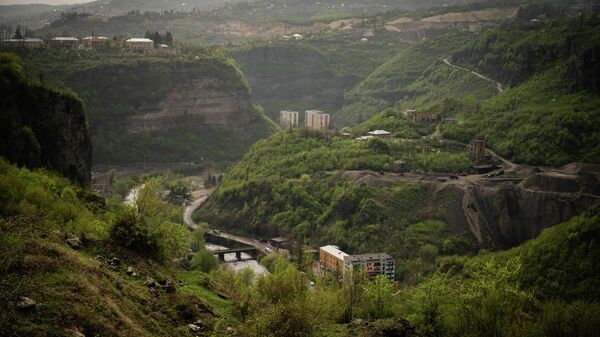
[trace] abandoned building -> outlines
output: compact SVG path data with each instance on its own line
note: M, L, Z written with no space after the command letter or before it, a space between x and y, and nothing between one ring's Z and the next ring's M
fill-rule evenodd
M285 110L287 111L280 111L280 126L284 129L290 129L298 127L299 113L296 111L289 111Z
M128 49L135 50L144 50L153 49L154 47L154 41L150 39L146 38L131 38L125 41L125 45Z
M331 245L320 247L319 252L319 264L321 269L345 277L352 275L355 271L361 271L366 276L371 279L379 275L383 275L391 281L394 281L395 269L395 261L390 255L383 253L375 253L355 255L350 255L340 250L338 246Z
M391 133L387 131L383 130L376 130L368 132L368 135L379 138L383 140L389 140L391 137Z
M315 110L306 110L305 113L305 127L312 129L325 130L329 129L330 123L330 115L321 111Z
M82 39L83 43L84 46L90 48L105 48L110 47L110 40L108 37L100 36L89 36Z
M77 48L79 45L79 39L75 37L54 37L49 41L49 45L50 47L63 48Z
M422 113L418 112L415 110L407 110L406 113L407 119L413 122L433 122L438 120L438 116L436 114L432 113Z
M485 141L481 140L472 140L468 148L469 154L471 160L477 162L481 162L485 161L486 157L485 154L486 150L486 146Z

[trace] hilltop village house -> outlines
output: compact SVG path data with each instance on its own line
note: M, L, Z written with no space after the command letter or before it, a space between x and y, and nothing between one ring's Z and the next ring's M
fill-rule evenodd
M370 135L374 137L379 138L383 140L389 140L391 137L391 133L387 131L383 130L376 130L368 132L368 135Z
M153 49L155 44L153 40L146 38L130 38L125 41L125 47L132 50L146 50Z
M3 44L10 48L18 49L19 48L36 48L45 47L45 41L39 38L25 38L23 39L11 39L3 40L2 43Z
M415 110L407 110L406 113L407 119L413 122L419 122L423 121L428 122L433 122L438 120L438 116L436 114L430 113L420 113Z
M83 40L83 44L85 47L92 48L101 48L110 47L110 40L108 37L100 36L89 36L82 39Z
M75 37L53 37L49 42L49 47L68 48L77 48L79 45L79 39Z
M340 250L338 246L331 245L320 247L319 252L319 263L322 270L328 271L344 277L351 276L354 272L359 271L363 272L370 280L379 275L383 275L391 281L394 281L395 269L395 261L390 255L383 253L376 253L356 255L350 255Z
M298 127L299 113L296 111L289 111L285 110L287 111L280 111L280 126L284 129L290 129Z

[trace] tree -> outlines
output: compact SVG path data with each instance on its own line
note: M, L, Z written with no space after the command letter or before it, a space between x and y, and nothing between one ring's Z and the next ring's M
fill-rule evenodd
M13 38L16 39L23 39L23 36L21 32L21 28L22 27L18 26L17 27L14 34Z
M373 319L379 319L391 317L393 315L392 306L395 296L393 283L388 280L384 275L379 275L372 281L367 283L364 287L364 299L366 303L366 317Z

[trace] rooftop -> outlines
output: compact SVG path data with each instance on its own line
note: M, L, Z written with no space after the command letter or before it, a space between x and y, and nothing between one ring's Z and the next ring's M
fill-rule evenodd
M131 38L125 41L128 42L139 42L154 43L154 41L150 39L146 38Z
M343 259L349 255L339 249L340 248L334 245L328 245L326 246L320 247L320 251L321 250L330 254L341 259Z
M323 111L315 110L306 110L305 113L308 114L312 113L317 114L324 114L324 112Z
M109 40L109 38L108 37L100 36L86 36L88 37L84 37L83 40Z
M55 41L78 41L79 39L75 37L55 37L51 39Z
M347 262L360 262L365 261L382 260L391 259L393 258L389 255L385 253L367 253L369 254L353 255L344 257L344 261Z
M387 131L383 130L375 130L367 133L370 135L390 135L391 133Z
M283 243L289 241L289 239L284 237L278 237L270 239L270 241L278 242L279 243Z

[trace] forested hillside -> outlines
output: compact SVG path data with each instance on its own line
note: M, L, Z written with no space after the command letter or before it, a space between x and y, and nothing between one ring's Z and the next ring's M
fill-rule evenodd
M593 17L582 21L573 19L536 23L515 23L487 30L480 36L463 36L463 40L454 40L447 36L416 45L402 52L375 71L356 87L342 110L342 116L371 116L389 106L393 111L382 112L358 129L375 128L387 128L392 132L411 138L404 122L385 120L390 116L403 119L405 109L416 109L422 112L436 113L439 117L453 117L454 122L441 125L442 136L465 143L475 138L485 139L489 146L502 155L524 163L547 165L560 165L574 161L599 162L598 129L600 114L598 107L597 59L599 42L597 35L599 24ZM428 58L414 53L429 46L448 46L427 51ZM478 71L489 79L483 79L470 71ZM449 64L442 62L447 57Z
M223 163L234 161L256 140L269 134L272 126L261 110L250 102L250 93L243 75L232 60L217 52L206 49L197 49L175 57L153 56L123 53L119 51L78 51L48 50L23 53L23 57L28 73L56 86L67 86L79 93L86 107L94 143L94 163L126 163L146 161L163 162L181 161Z
M0 53L0 90L3 94L0 98L0 155L13 163L31 168L47 167L60 173L81 184L88 184L90 180L92 149L82 102L78 96L69 90L53 90L38 82L28 78L23 70L21 61L16 55L9 53Z
M360 38L351 34L332 34L300 42L257 43L241 47L228 49L228 53L237 61L247 78L252 91L253 99L263 106L267 114L275 120L279 120L279 110L296 110L300 111L316 109L332 113L333 121L337 124L337 112L343 104L345 92L349 90L404 45L396 43L392 37L383 35L372 38L366 43L360 42Z

